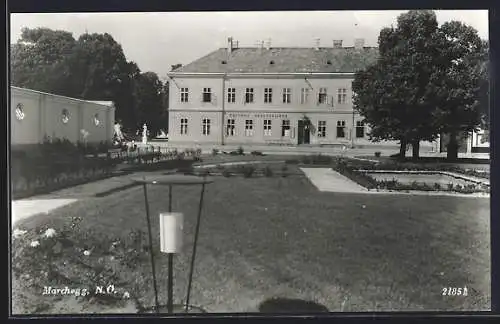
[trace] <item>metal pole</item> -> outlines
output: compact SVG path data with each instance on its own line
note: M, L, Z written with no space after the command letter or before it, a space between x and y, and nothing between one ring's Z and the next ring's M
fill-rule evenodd
M187 295L186 300L185 310L187 313L189 306L190 293L191 287L193 274L195 258L196 254L197 242L198 238L199 230L201 215L205 186L205 184L202 184L202 188L199 205L197 221L195 232L194 242L191 262L188 283Z
M167 282L168 288L168 299L167 303L168 313L173 313L173 253L168 253L168 284ZM169 212L172 212L172 185L169 185L169 206L168 208Z
M159 307L158 296L157 285L155 269L154 255L153 249L151 224L149 212L149 207L147 193L147 186L145 182L143 185L144 190L145 202L147 221L149 238L149 242L151 261L152 267L153 285L154 289L155 299L156 312L159 313Z
M173 253L168 253L168 304L167 302L168 313L173 313Z

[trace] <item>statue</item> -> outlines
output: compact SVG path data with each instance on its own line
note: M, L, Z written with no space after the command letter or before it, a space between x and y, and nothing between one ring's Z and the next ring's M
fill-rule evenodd
M116 122L114 126L114 135L117 142L121 142L125 139L124 138L123 134L121 130L122 127L119 122Z
M142 142L143 144L147 144L147 139L148 131L146 123L145 122L143 126L142 137Z

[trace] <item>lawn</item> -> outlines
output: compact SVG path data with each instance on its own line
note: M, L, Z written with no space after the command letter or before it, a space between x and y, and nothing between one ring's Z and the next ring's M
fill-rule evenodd
M210 312L256 312L259 304L272 297L286 297L313 301L325 306L331 311L466 310L490 310L490 254L489 199L478 198L320 193L304 176L266 178L216 177L215 182L207 187L191 300L192 304L201 306ZM23 220L18 227L25 229L44 228L60 228L74 217L81 217L80 233L121 239L132 229L147 230L141 188L132 188L109 196L85 200L57 210L49 215ZM197 206L200 188L178 186L174 191L173 210L185 212L185 246L183 252L175 257L175 302L180 303L185 296ZM167 190L163 187L151 187L149 194L155 231L155 250L159 251L158 213L167 209ZM157 255L161 304L166 302L167 256ZM134 273L120 274L130 281L150 276L150 265L146 257ZM154 301L152 285L144 285L137 299L144 306L152 306ZM467 287L468 296L442 296L442 288Z

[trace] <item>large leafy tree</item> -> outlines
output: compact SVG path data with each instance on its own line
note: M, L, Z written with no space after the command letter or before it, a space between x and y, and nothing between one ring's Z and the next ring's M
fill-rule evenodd
M71 77L68 59L69 54L75 50L76 42L71 33L59 30L53 30L46 28L38 28L32 29L24 28L18 41L11 46L10 60L11 66L11 85L34 89L41 91L56 93L63 95L72 96L76 95L67 86Z
M397 27L385 28L379 34L379 60L372 66L356 74L352 89L357 94L354 101L356 109L363 115L372 129L370 136L375 140L399 140L401 144L400 155L404 158L405 148L408 143L412 144L414 158L419 158L419 141L436 139L442 133L451 134L448 146L448 158L457 158L457 135L472 131L482 124L488 124L488 115L487 48L474 29L459 22L450 22L438 27L435 12L426 10L414 10L399 16Z
M452 21L443 24L439 31L439 35L441 43L440 53L442 59L440 67L437 71L439 81L436 110L433 120L437 130L441 133L448 134L447 155L448 159L456 159L458 154L458 138L465 136L482 126L487 128L489 119L488 98L488 44L481 40L475 29L460 22Z
M411 11L398 17L398 27L384 28L379 34L379 59L376 63L365 70L357 73L353 82L353 90L356 94L354 101L355 108L359 111L371 128L369 136L373 140L400 140L400 156L404 157L407 144L411 144L413 149L413 157L418 159L420 140L434 140L437 136L435 129L429 122L433 112L432 100L435 88L433 67L437 64L437 56L433 43L437 41L435 37L438 25L434 12L424 10L420 11Z
M138 122L137 127L140 127L143 123L147 123L148 127L152 135L156 135L161 129L165 128L164 122L163 90L164 92L163 84L156 73L152 72L146 72L138 75L135 80L135 95L137 99L137 111L138 115L137 122Z

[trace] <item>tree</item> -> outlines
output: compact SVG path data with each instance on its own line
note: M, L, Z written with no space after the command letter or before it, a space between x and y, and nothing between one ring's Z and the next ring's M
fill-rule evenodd
M440 133L449 134L449 141L447 145L447 159L454 160L458 155L458 136L468 136L471 132L476 130L481 126L486 126L489 120L488 97L488 75L487 71L488 59L487 43L483 42L478 35L475 29L460 22L452 21L443 24L439 31L440 35L442 63L439 72L439 82L438 103L433 121Z
M365 70L357 72L353 84L353 90L356 94L354 101L355 108L365 119L371 130L368 135L373 141L388 140L398 140L400 144L400 157L404 158L407 144L412 144L413 158L419 158L419 145L422 140L432 141L437 137L436 131L429 122L434 108L432 102L435 90L433 69L438 62L434 44L438 23L434 12L426 10L416 10L398 16L398 24L396 28L384 28L379 34L379 60Z
M163 84L156 73L152 72L145 72L136 76L135 83L135 95L137 99L137 123L138 121L137 127L141 127L145 123L147 124L151 134L156 134L164 127L164 123L163 116L164 118L163 93Z
M140 73L138 66L133 62L127 62L121 45L116 42L110 34L89 34L87 33L80 36L77 42L77 46L70 56L70 66L73 77L69 86L75 91L76 97L88 100L110 100L114 102L116 107L116 118L121 120L123 125L124 131L134 131L137 126L136 98L134 96L134 81Z
M75 50L76 42L71 33L59 30L53 30L46 28L36 28L34 29L24 28L20 38L17 42L11 46L10 60L11 68L11 84L15 86L38 90L46 92L57 93L63 95L72 96L75 94L66 86L71 77L68 61L68 54Z

